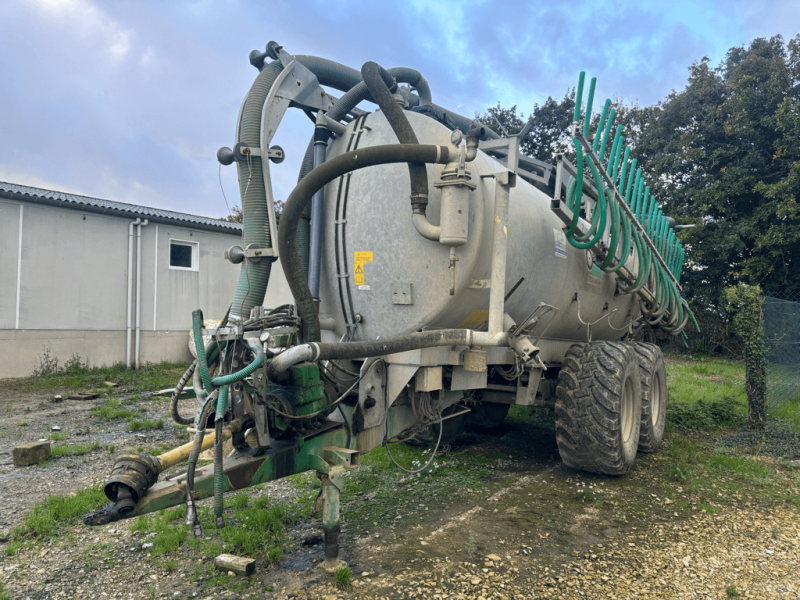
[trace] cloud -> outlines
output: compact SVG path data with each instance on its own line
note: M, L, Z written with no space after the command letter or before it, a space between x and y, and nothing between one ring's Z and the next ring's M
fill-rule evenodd
M89 0L32 0L4 4L0 12L0 48L5 60L0 63L0 178L112 199L218 216L227 212L220 188L216 148L234 145L234 130L240 105L256 74L247 59L249 51L276 39L291 53L323 56L355 68L372 59L387 67L408 66L420 70L430 83L435 102L470 116L495 104L516 105L527 114L550 95L561 97L582 69L599 80L598 97L633 97L648 105L684 86L691 62L708 55L716 64L731 46L746 44L755 36L800 31L798 3L735 0L731 5L708 0L641 1L634 6L608 1L571 3L429 0L377 3L342 0L333 7L322 0L259 2L255 0L146 2L105 2ZM313 127L302 111L290 110L274 140L288 154L285 163L271 166L276 198L286 199L296 182L298 169ZM230 204L239 204L235 167L226 167L220 173Z

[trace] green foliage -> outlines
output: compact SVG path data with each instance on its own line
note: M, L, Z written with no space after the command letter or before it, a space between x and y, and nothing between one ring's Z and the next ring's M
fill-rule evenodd
M15 536L31 534L47 537L55 535L60 527L76 523L83 515L104 505L107 501L104 492L99 488L87 488L76 491L73 495L61 496L51 496L36 505L33 510L27 513L24 524L15 530Z
M675 400L667 404L667 427L671 429L706 430L727 427L738 427L742 425L743 420L740 409L740 405L734 398L727 396L719 400L703 400L693 403L680 400Z
M767 401L766 389L767 375L766 348L763 337L763 322L761 290L759 286L748 286L740 283L736 286L726 289L724 295L728 311L732 316L733 331L743 340L746 369L746 388L749 410L748 416L751 427L759 429L766 425Z
M349 566L346 566L339 569L334 572L334 581L337 588L341 590L349 590L352 586L352 572Z
M150 391L174 386L188 365L181 363L165 363L144 365L137 369L128 369L123 362L111 366L91 367L79 357L75 355L62 366L58 364L58 359L51 356L49 348L45 348L39 358L40 365L34 368L32 375L26 378L3 380L6 389L29 391L41 391L62 388L77 390L97 389L105 391L107 387L105 382L113 382L129 391Z
M769 39L755 39L748 48L732 47L720 65L714 69L706 58L692 64L686 89L674 92L650 109L634 152L653 174L654 193L666 202L670 214L699 226L680 234L689 249L689 258L698 268L685 270L684 279L694 295L704 298L707 305L717 303L723 289L740 281L760 284L766 293L800 290L800 212L796 202L800 186L800 85L800 35L786 44L780 35Z
M75 456L87 454L96 450L99 448L99 443L95 442L91 443L80 443L72 445L67 444L55 446L51 449L51 457L54 458L62 456Z
M164 420L160 418L153 420L146 419L136 420L130 420L129 423L130 431L135 432L135 431L151 429L162 429L164 426Z
M116 399L107 399L102 405L93 407L90 412L93 417L101 419L125 419L135 417L135 412L131 410L119 408L119 401Z

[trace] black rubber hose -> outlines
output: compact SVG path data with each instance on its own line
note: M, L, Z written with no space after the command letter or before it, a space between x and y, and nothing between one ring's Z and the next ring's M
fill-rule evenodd
M286 201L281 217L278 235L279 252L282 258L281 263L291 291L297 305L303 328L303 342L320 341L317 307L312 298L300 261L300 256L295 242L298 224L314 193L335 179L358 169L383 164L409 162L446 164L451 161L448 147L443 146L411 144L399 144L367 147L343 154L328 161L312 171L299 182Z
M401 108L394 99L389 87L393 80L390 74L376 63L369 61L364 64L361 71L366 85L378 105L386 117L401 144L419 144L418 140L414 131ZM408 167L411 181L411 204L414 213L425 215L428 199L428 185L427 170L424 164L418 163L409 163Z
M317 76L319 83L341 91L348 91L363 80L358 71L336 62L314 56L296 55L295 58ZM426 93L419 82L403 81L416 87L420 95L410 94L409 99L409 106L414 107L420 105L429 104L438 110L446 113L465 134L474 123L474 119L459 114L431 102L426 102ZM499 138L498 134L487 128L486 137L493 139ZM393 73L400 82L400 74Z
M173 392L171 399L171 415L174 421L175 422L180 425L189 425L194 423L194 417L184 417L179 414L178 405L179 398L186 384L192 377L197 366L197 359L195 359L181 377Z

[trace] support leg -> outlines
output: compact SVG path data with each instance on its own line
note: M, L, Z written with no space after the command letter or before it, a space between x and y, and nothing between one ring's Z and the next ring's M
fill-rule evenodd
M339 559L339 537L341 528L340 521L340 492L343 486L343 467L331 467L329 474L318 473L323 489L323 500L322 515L324 538L324 561L321 568L329 572L333 572L345 566L345 562Z

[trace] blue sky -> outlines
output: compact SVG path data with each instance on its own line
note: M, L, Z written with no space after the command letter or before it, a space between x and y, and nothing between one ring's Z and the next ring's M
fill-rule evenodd
M786 0L634 2L523 2L408 0L401 2L236 1L212 0L183 1L9 0L0 5L0 180L212 216L224 216L227 211L218 180L217 147L231 146L239 106L256 74L247 59L249 52L275 39L291 53L318 55L358 68L369 59L388 67L407 66L420 70L430 82L435 102L469 116L499 102L528 114L534 102L563 95L582 69L599 79L598 96L631 98L646 106L685 84L689 64L707 55L716 65L730 47L778 34L788 39L800 33L800 2ZM276 198L286 198L295 182L301 156L313 129L301 112L286 118L274 141L287 151L287 161L272 169ZM222 168L222 181L230 204L239 203L234 167Z

